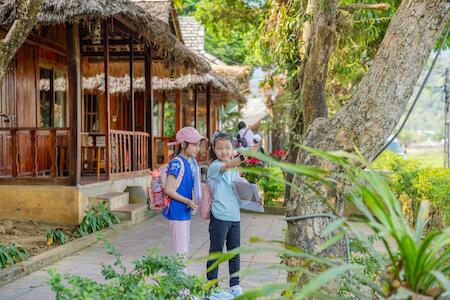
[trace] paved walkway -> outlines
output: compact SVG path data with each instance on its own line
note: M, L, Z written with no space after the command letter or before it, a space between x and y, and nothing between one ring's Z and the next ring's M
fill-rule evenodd
M157 247L164 253L170 253L170 236L167 222L161 216L157 216L118 234L109 240L123 253L122 259L126 266L131 266L131 262L145 255L148 248ZM98 243L71 256L65 258L50 266L63 273L68 273L86 276L96 280L102 280L103 278L100 272L102 263L109 264L115 259L104 251L102 243ZM241 255L241 268L244 272L241 285L245 289L258 286L262 283L275 282L284 282L286 277L285 273L269 267L272 265L277 264L281 261L274 253L254 253ZM55 295L45 283L48 277L47 271L48 267L46 267L0 288L0 300L13 299L21 300L30 299L34 300L47 299L54 299ZM242 246L248 245L250 237L257 236L267 239L283 239L282 230L285 224L281 216L246 214L242 214L241 229ZM191 250L190 257L192 261L188 266L188 273L201 275L205 273L206 261L198 258L204 257L208 254L209 244L208 223L195 215L191 225ZM222 287L227 287L228 277L228 263L220 265L219 272L219 277Z

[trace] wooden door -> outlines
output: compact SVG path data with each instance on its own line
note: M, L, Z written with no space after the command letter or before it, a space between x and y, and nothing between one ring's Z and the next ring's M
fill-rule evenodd
M17 115L16 92L16 62L14 59L7 69L3 83L0 88L0 128L12 128L17 126ZM9 130L0 130L0 176L11 175L12 166L11 151L11 134Z

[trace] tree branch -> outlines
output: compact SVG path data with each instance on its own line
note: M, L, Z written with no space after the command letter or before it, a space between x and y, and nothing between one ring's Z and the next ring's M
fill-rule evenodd
M1 84L7 67L26 38L37 22L37 15L41 7L43 0L15 0L16 18L5 37L0 43L0 84Z
M390 5L386 3L370 4L358 3L356 4L340 6L339 5L338 10L343 10L347 11L352 12L359 10L367 9L376 10L381 10L385 11L389 9L390 7Z

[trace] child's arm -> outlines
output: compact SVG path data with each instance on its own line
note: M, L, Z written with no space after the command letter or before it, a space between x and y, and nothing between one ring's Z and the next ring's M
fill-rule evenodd
M240 155L233 159L228 162L223 163L220 169L220 172L224 172L228 169L230 169L238 167L242 164L243 160L240 158L243 157L245 161L246 157L242 154L240 154Z
M187 205L192 208L195 208L194 202L192 200L185 197L176 192L176 177L173 175L169 175L167 178L165 188L164 190L167 195L173 199L181 202L186 204Z
M243 154L239 154L237 157L229 161L230 162L223 163L220 169L220 172L223 172L227 170L228 169L239 167L243 162L245 160L249 157L248 156ZM257 151L257 146L253 145L251 147L250 145L250 150L255 151Z

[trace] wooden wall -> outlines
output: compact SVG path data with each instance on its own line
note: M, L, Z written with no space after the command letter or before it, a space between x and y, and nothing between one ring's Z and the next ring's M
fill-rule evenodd
M17 105L17 115L18 127L35 127L37 122L37 88L38 80L36 75L37 67L37 51L35 46L31 46L25 43L19 50L16 55L17 61L16 77Z

